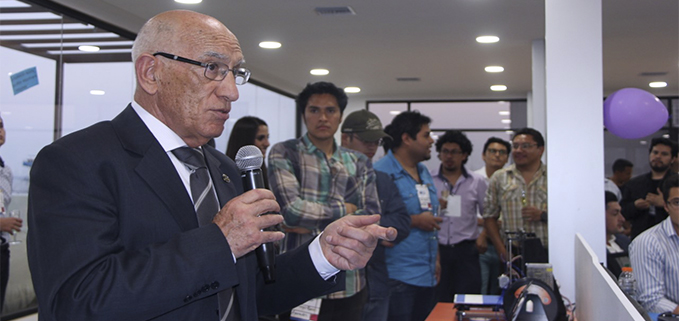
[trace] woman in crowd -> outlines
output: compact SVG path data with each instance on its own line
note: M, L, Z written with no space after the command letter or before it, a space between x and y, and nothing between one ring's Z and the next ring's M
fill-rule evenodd
M263 120L259 118L251 116L246 116L239 119L235 124L232 130L227 147L226 155L232 159L234 159L238 150L242 147L248 145L256 145L261 151L265 158L266 156L266 149L270 146L269 139L269 132L267 123ZM262 164L262 172L264 176L264 182L267 189L268 187L268 177L265 163Z

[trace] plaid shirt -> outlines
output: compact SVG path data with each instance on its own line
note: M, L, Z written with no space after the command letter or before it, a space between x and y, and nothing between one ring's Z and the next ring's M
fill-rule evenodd
M300 138L286 141L273 146L268 158L270 187L279 203L287 227L302 227L312 231L308 234L286 233L280 250L285 251L293 249L303 244L317 235L330 223L346 215L345 203L353 203L358 209L354 214L371 214L380 213L380 207L377 195L375 172L366 156L342 147L337 147L331 158L327 158L324 152L319 149L305 135ZM363 269L346 272L346 290L328 295L330 299L350 297L365 287L365 277Z
M495 172L490 179L484 202L484 218L498 218L502 214L502 223L501 234L503 235L505 230L514 231L518 231L522 229L528 232L534 232L541 241L544 247L548 248L548 229L547 222L524 221L521 214L522 207L527 206L534 206L543 211L547 211L547 172L546 165L542 164L534 176L532 181L526 184L521 174L516 168L515 163L508 167Z

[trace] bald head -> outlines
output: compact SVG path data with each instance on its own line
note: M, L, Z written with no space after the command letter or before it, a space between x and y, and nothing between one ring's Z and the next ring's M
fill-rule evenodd
M161 51L169 51L182 55L179 50L183 51L187 48L191 48L205 40L205 38L215 33L232 39L237 42L236 37L218 20L210 16L195 12L186 10L175 10L161 13L155 16L146 22L139 32L132 48L132 59L134 63L142 53L146 53L150 54Z

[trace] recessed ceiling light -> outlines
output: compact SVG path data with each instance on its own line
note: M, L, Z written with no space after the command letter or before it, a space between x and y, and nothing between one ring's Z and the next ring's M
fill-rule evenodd
M497 73L505 71L503 70L505 69L501 66L487 66L486 68L485 66L485 71L491 73Z
M7 41L14 40L18 41L25 40L39 40L62 39L76 39L115 38L119 38L120 36L116 34L112 33L79 33L77 34L48 34L16 35L0 35L0 41Z
M667 84L666 82L658 81L657 82L653 82L649 83L649 86L653 88L662 88L667 86Z
M503 119L502 118L501 123L505 124L509 124L511 123L511 119Z
M310 70L310 74L317 76L329 75L329 70L325 69L318 68L320 69L314 69Z
M264 41L259 43L259 47L266 49L277 49L281 47L282 46L280 42L272 41Z
M80 23L66 23L64 24L44 24L22 25L4 25L0 26L0 31L28 31L51 30L73 30L92 29L96 28L93 26Z
M499 37L495 36L480 36L476 38L476 41L479 43L496 43L499 41Z
M493 85L489 88L493 91L503 91L507 90L507 86L503 85Z
M134 41L111 41L109 42L68 42L62 43L58 42L34 43L22 43L21 46L27 48L49 48L54 47L58 48L63 47L77 47L83 45L89 45L101 47L112 46L132 46Z
M397 115L401 113L403 111L399 111L393 110L389 112L391 115Z
M30 7L30 5L17 1L9 0L5 0L7 1L0 1L0 8L15 8Z
M499 115L505 116L509 116L510 115L510 111L499 111L499 113L498 111Z
M90 52L96 52L100 50L101 49L97 46L87 45L82 45L77 48L81 51Z
M362 90L358 87L345 87L344 89L345 93L358 93Z
M103 90L90 90L90 94L93 95L105 95L105 91Z
M185 4L197 4L202 2L202 0L174 0L175 2Z
M0 21L7 20L48 20L61 19L62 17L58 15L48 12L28 12L26 13L0 13Z
M647 141L643 140L639 142L641 145L646 145L649 143Z
M104 49L94 52L88 52L77 50L50 50L46 51L47 54L52 55L60 55L83 54L115 54L130 53L132 49Z

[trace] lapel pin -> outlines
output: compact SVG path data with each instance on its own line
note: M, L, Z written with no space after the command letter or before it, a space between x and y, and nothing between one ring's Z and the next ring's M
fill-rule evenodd
M230 183L230 177L229 179L228 175L224 174L222 174L222 178L224 182L229 183Z

